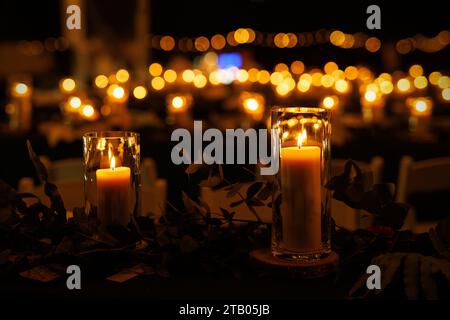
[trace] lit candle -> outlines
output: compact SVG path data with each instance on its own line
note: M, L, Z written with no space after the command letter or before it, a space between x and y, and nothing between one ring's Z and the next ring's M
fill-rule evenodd
M298 138L298 146L281 148L281 174L282 196L281 214L283 233L283 237L282 242L285 249L296 252L311 253L321 250L321 149L317 146L302 146L302 142L306 139L306 131Z
M103 227L112 224L118 224L126 226L129 222L131 213L130 188L130 167L115 167L115 157L113 156L110 161L110 168L102 169L96 170L97 185L98 209L98 217Z
M124 127L129 127L131 119L128 111L128 107L127 103L128 99L128 91L122 86L115 84L113 84L108 87L107 92L107 98L106 100L111 110L110 115L113 118L110 120L113 125Z
M31 127L32 113L31 92L31 88L27 84L20 82L13 84L11 92L12 101L11 101L14 108L12 113L11 111L12 116L10 121L10 125L14 130L23 131L28 131Z
M432 103L431 99L425 97L421 97L414 100L410 108L410 113L409 122L410 130L414 132L424 132L428 131L430 123L432 112Z
M432 112L432 104L430 99L426 98L417 98L413 103L413 105L410 111L411 111L411 116L420 117L430 117Z

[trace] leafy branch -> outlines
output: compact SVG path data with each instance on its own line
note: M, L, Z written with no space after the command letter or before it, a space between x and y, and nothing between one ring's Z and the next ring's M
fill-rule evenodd
M395 185L388 183L372 184L373 179L371 173L363 172L354 161L348 160L345 165L343 174L334 177L324 186L333 192L333 198L343 202L350 207L359 210L363 210L374 216L374 225L389 227L395 230L399 230L402 226L407 215L409 208L406 204L400 203L394 200Z

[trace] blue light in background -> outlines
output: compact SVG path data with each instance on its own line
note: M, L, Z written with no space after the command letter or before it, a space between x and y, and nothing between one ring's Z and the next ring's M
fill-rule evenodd
M233 67L240 68L242 65L242 57L240 53L234 53L236 52L232 53L225 53L219 54L218 59L218 65L220 69L225 69Z

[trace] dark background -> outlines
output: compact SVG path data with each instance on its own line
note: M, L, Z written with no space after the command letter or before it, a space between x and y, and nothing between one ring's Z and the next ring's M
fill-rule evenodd
M152 34L179 36L211 36L217 33L225 33L240 27L249 27L261 32L299 32L314 31L324 28L341 30L348 33L365 32L369 35L378 37L383 41L395 41L421 33L428 37L433 37L439 32L450 27L447 7L444 1L327 1L252 0L232 1L219 0L211 1L154 1L150 2L151 17L150 28ZM61 10L59 1L32 1L28 2L3 0L0 3L0 41L9 40L40 40L61 35ZM258 61L269 67L281 61L289 61L300 58L308 65L321 65L330 58L341 64L346 65L364 62L379 72L383 72L380 62L380 52L372 54L363 49L337 50L331 45L320 46L320 54L315 47L284 49L261 48L258 52ZM106 35L113 35L114 40L127 39L133 34L135 1L118 1L96 0L87 2L87 30L89 35L94 32ZM445 69L448 67L449 49L447 48L431 55L417 50L407 55L401 57L404 66L420 61L425 67ZM371 4L378 4L381 9L382 30L368 30L366 26L367 8ZM154 50L152 57L165 63L172 53Z
M220 32L227 32L233 29L244 26L267 32L296 32L311 31L323 28L338 28L348 32L368 31L385 39L411 36L419 32L429 36L450 26L446 1L428 1L424 2L412 1L321 1L253 0L231 1L220 0L210 1L153 1L151 4L152 17L151 28L154 33L163 34L172 34L180 36L192 36L200 34L210 35ZM59 1L21 1L1 0L0 5L0 40L37 40L60 35L60 8ZM131 19L135 1L119 1L96 0L88 2L90 20L113 22L113 27L126 36L133 26ZM366 30L366 7L371 4L378 4L382 9L382 29L373 31Z

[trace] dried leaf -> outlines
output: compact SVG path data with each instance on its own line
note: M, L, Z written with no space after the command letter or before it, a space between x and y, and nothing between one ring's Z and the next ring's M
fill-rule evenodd
M48 182L47 181L44 185L44 190L45 194L49 197L51 203L51 207L55 212L57 215L58 220L62 222L66 222L66 211L63 200L55 184Z
M55 252L57 254L67 253L73 251L74 247L73 239L68 236L65 236L56 247Z
M430 259L432 265L432 269L434 273L440 272L445 276L448 281L450 281L450 261L449 261L445 259L439 259L430 257L429 259Z
M263 201L267 200L272 194L273 190L273 187L272 183L266 183L262 189L260 191L257 196L257 198Z
M187 254L192 252L198 249L199 246L198 241L191 236L187 235L186 235L182 237L180 241L180 249L182 253Z
M9 261L11 254L11 250L9 249L7 249L0 252L0 266L5 263Z
M247 199L246 202L247 205L252 207L263 206L264 206L264 203L260 200L256 198L249 198L251 199Z
M225 190L228 191L226 195L227 198L231 197L237 194L241 188L242 188L244 184L242 183L236 183L226 187Z
M230 223L232 222L233 217L235 214L235 212L231 212L231 213L227 210L224 208L220 208L222 214L225 219Z
M222 181L222 179L218 176L210 176L212 177L208 177L208 179L204 180L202 180L199 184L200 187L208 187L212 188L218 186Z
M408 299L418 299L419 295L419 254L409 254L405 256L404 266L403 277L405 289L405 293Z
M394 200L395 189L395 185L392 183L381 183L379 184L375 184L372 186L372 190L376 193L381 204L385 204Z
M434 300L438 299L438 292L436 283L434 278L433 277L431 264L429 260L427 259L422 259L420 269L421 277L420 275L421 286L427 300Z
M232 208L237 206L245 202L245 200L237 200L239 201L232 202L230 205L231 208L232 206Z
M197 164L193 163L189 165L188 166L185 171L188 174L193 174L199 170L203 167L204 167L204 164Z
M46 168L42 162L39 158L35 153L29 140L27 140L27 145L29 156L32 161L34 165L41 182L42 183L46 182L48 179L48 173Z
M367 289L366 284L369 274L363 274L355 283L349 291L348 295L350 296L354 296L356 292L357 292L363 288Z
M386 259L382 261L382 265L379 265L382 271L382 281L381 286L382 290L377 291L377 294L384 290L391 282L394 277L395 274L398 270L401 265L404 255L403 253L395 253L388 255L385 257Z
M246 194L246 198L249 199L253 198L258 192L262 187L263 185L263 183L259 181L251 184L247 190Z
M209 211L197 203L193 200L183 191L182 194L182 199L187 211L187 212L192 214L197 213L203 216L205 216Z
M448 248L450 248L450 216L439 221L436 227L436 231L437 235L441 240L447 247Z
M450 252L444 243L438 235L435 228L430 228L429 232L429 236L432 243L438 254L445 258L450 259Z
M182 199L184 206L186 210L189 214L193 214L196 213L196 206L193 200L183 191L182 194Z

